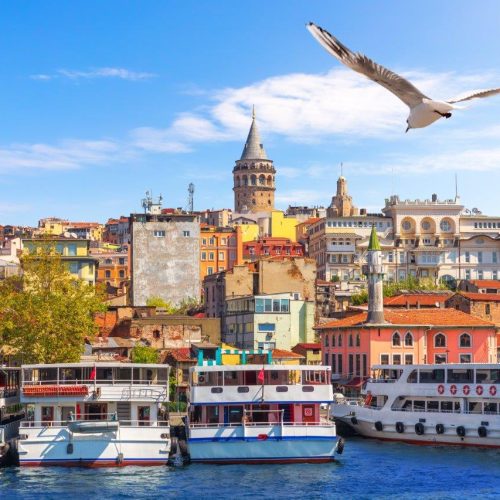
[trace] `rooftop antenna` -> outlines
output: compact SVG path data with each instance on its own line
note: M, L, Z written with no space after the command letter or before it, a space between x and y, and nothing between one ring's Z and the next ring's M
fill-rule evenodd
M343 176L343 162L341 162L340 165L340 172L342 178Z
M456 203L459 199L458 190L458 182L457 173L455 173L455 201Z
M194 209L194 197L195 185L192 183L190 183L188 187L188 212L192 213Z

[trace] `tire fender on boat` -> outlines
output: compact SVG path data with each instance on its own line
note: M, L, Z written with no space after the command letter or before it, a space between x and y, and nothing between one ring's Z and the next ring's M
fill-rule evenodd
M381 421L376 421L374 425L376 430L379 431L379 432L383 430L383 425Z
M396 432L400 433L404 433L405 429L403 422L396 422L395 426Z
M444 434L445 430L445 428L443 424L437 423L435 429L437 434Z
M418 435L423 435L425 430L423 423L419 422L420 423L415 424L415 433Z
M354 416L352 417L351 418L351 422L353 425L357 425L358 423L358 421L356 417Z
M466 432L465 427L463 426L459 426L456 428L456 432L458 436L463 437L465 436Z
M478 428L478 436L482 438L487 437L488 431L487 433L487 428L485 426L481 426L479 427Z

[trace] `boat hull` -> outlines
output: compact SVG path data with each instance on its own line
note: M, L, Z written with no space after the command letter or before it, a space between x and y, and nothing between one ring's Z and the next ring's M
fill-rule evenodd
M442 446L468 446L488 448L500 448L500 415L449 414L446 419L445 415L413 412L410 416L404 414L394 415L394 412L376 411L360 407L353 415L337 417L334 419L349 427L360 436L390 441L405 442L411 444ZM417 434L414 426L420 422L423 426L423 434ZM478 427L486 427L486 437L480 437L478 433ZM396 425L399 421L404 427L403 432L397 432ZM439 424L444 426L444 432L439 434L435 428ZM458 427L463 427L466 435L460 436L457 432ZM382 430L376 430L375 422L382 422Z
M337 442L334 427L327 426L316 429L312 427L296 428L256 427L243 429L242 427L211 429L191 429L190 436L188 442L190 457L192 462L217 463L285 463L298 462L307 463L330 462L335 460L335 453Z
M168 463L170 448L170 438L161 438L162 434L168 433L168 427L121 427L119 431L81 435L70 433L66 427L47 427L45 428L21 428L22 438L18 441L17 448L20 466L42 466L49 465L101 467L136 465L164 465Z

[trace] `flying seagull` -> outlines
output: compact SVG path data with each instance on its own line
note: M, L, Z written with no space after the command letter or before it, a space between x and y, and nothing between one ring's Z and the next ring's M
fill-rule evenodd
M327 51L345 65L355 71L364 75L375 82L381 85L394 94L410 108L410 113L406 121L408 125L406 131L415 128L423 128L443 117L447 119L451 117L451 110L460 109L453 104L477 98L488 97L500 93L500 88L479 91L475 91L464 97L457 99L445 101L433 100L425 95L406 79L376 63L361 53L354 53L327 31L311 22L306 26L311 33Z

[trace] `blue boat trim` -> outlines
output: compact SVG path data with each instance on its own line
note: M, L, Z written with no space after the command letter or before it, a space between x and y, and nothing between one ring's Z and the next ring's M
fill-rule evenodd
M271 441L336 441L338 437L324 436L283 436L285 437L277 436L269 436L265 439L260 439L257 437L218 437L196 438L188 438L188 444L191 442L224 442L235 441L240 442L247 441L249 442L258 441L262 442Z
M227 458L201 458L199 459L191 458L191 462L232 462L237 461L241 462L264 461L277 461L290 460L292 461L301 460L305 461L310 460L322 460L329 459L334 460L334 455L312 455L307 457L301 456L291 456L269 457L254 457L250 458L246 457L245 458L239 457Z
M26 463L37 462L35 463L44 462L46 463L53 462L110 462L115 460L116 458L111 457L109 458L60 458L42 459L44 458L36 459L19 459L19 463ZM168 460L164 458L136 458L124 457L122 461L144 461L153 462L151 461L160 462L165 462Z

